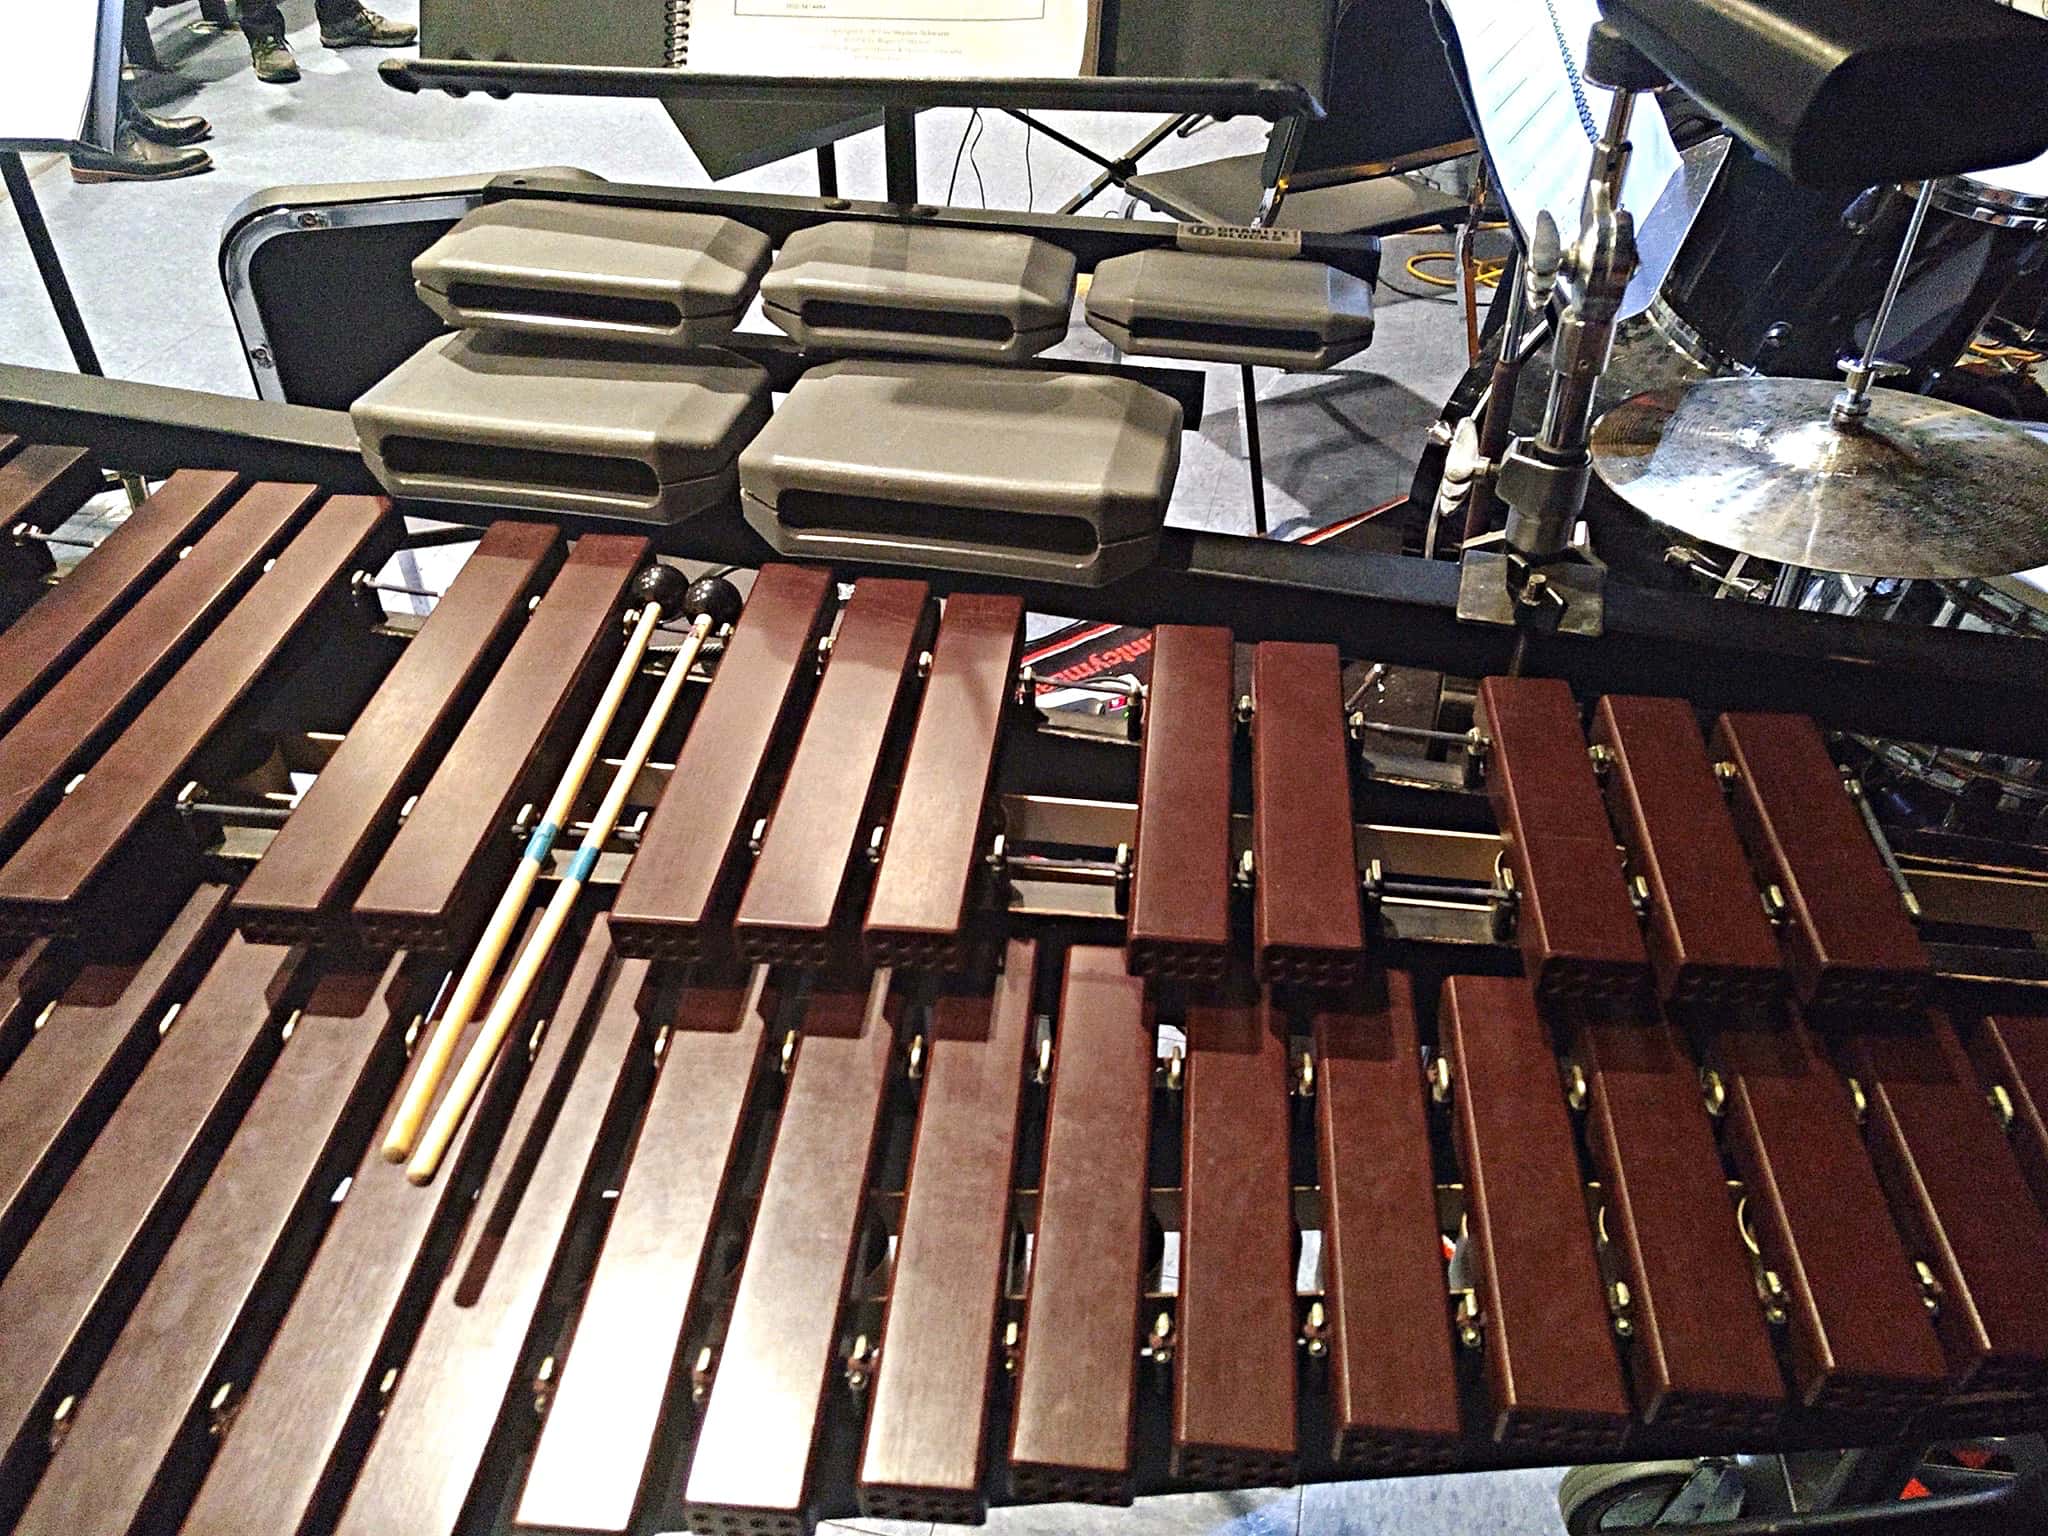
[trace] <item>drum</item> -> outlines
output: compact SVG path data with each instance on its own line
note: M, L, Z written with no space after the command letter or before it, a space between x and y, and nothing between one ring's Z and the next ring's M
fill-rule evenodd
M1620 328L1596 397L1602 412L1645 390L1676 387L1733 371L1836 379L1838 359L1861 350L1904 237L1917 189L1875 188L1853 196L1796 187L1739 143L1715 138L1686 150L1688 164L1709 153L1721 160L1700 212L1656 301ZM2041 162L1940 182L1883 344L1883 356L1908 368L1893 386L1940 395L2001 415L2033 415L2024 401L1983 395L1982 381L1953 368L2002 302L2021 302L2048 281L2048 156ZM1632 585L1770 601L1778 568L1707 547L1643 516L1595 478L1584 509L1597 554ZM1923 582L1910 607L1930 623L1938 597ZM1828 611L1863 611L1858 601Z
M1712 371L1749 370L1780 376L1835 377L1838 359L1861 348L1897 257L1914 200L1910 191L1886 186L1851 195L1798 188L1741 144L1734 144L1653 309L1659 328ZM1992 178L1956 177L1941 183L1883 345L1884 356L1909 370L1898 386L1923 391L1961 356L2012 285L2048 267L2048 188L2033 188L2025 176L1994 173Z
M2048 844L2048 767L2037 761L1859 736L1867 758L1862 776L1885 822L2040 845ZM1984 581L1907 581L1832 575L1807 577L1797 603L1805 609L1894 622L2048 639L2048 569Z

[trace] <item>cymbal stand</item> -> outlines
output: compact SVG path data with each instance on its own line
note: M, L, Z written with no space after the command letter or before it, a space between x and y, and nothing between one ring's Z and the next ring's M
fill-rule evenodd
M1874 382L1907 371L1904 365L1881 361L1880 349L1897 298L1919 242L1935 189L1934 178L1923 179L1895 265L1873 321L1861 358L1843 358L1838 366L1845 372L1847 387L1832 401L1829 421L1838 430L1854 430L1867 418L1870 408L1870 391Z
M1630 151L1628 133L1637 96L1669 83L1661 71L1604 21L1593 27L1584 76L1614 90L1604 130L1594 145L1577 237L1556 273L1556 295L1562 306L1555 327L1551 385L1539 431L1511 442L1497 472L1497 493L1509 508L1504 550L1468 550L1462 567L1458 613L1462 619L1595 636L1603 630L1603 568L1571 543L1591 476L1590 439L1596 387L1608 363L1625 293L1638 264L1632 215L1620 206Z

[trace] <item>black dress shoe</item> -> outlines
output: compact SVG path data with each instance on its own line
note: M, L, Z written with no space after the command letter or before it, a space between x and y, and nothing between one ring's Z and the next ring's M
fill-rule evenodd
M158 116L137 107L131 110L130 123L138 137L160 146L177 148L196 144L210 137L211 129L207 119L196 115L170 117Z
M211 169L213 162L206 150L196 147L170 148L150 142L138 135L131 121L124 121L111 151L84 144L69 155L72 180L81 184L117 181L161 181L192 175Z

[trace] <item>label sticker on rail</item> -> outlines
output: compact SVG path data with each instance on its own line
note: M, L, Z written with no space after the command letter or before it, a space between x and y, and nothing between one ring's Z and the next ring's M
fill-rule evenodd
M1302 230L1182 222L1176 228L1176 245L1180 250L1286 259L1298 257L1302 249Z

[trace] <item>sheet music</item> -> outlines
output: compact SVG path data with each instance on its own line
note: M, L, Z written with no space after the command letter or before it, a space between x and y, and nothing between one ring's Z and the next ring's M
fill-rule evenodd
M687 66L694 71L828 76L925 77L1074 77L1084 72L1091 17L1091 0L691 0Z
M1568 245L1578 231L1592 148L1606 120L1613 94L1582 79L1587 37L1600 16L1597 0L1444 0L1457 32L1487 149L1511 217L1525 238L1542 210L1549 209ZM1640 311L1661 283L1685 230L1649 229L1653 218L1662 225L1685 200L1667 195L1680 169L1679 156L1658 106L1641 98L1631 119L1632 158L1624 181L1624 206L1634 215L1645 268L1631 285L1627 313Z
M118 73L121 0L59 0L58 4L18 0L0 10L6 41L0 48L0 142L25 147L60 147L83 139L90 111L97 106L95 137L111 141L114 89ZM102 61L99 43L104 35L111 58Z

